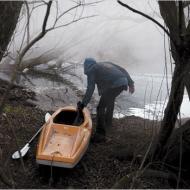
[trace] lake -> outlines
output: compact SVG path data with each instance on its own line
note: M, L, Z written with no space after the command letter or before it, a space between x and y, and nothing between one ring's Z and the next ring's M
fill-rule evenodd
M158 120L162 119L164 109L167 103L171 80L171 76L167 76L156 74L145 73L139 74L133 74L132 72L131 76L135 83L135 93L131 95L128 91L124 91L116 98L114 114L114 117L118 118L126 116L133 115L153 120L154 119ZM79 100L81 100L82 96L85 92L86 88L86 77L83 73L83 64L78 64L73 66L70 70L65 73L59 69L54 71L59 73L58 77L49 78L41 76L40 74L28 74L28 79L22 77L20 83L26 86L36 92L37 96L37 104L41 109L46 110L54 110L61 106L72 105L76 105ZM183 101L181 108L181 118L189 117L190 113L190 104L188 96L186 92L185 93ZM96 88L93 96L93 100L89 103L88 107L92 113L95 113L99 98Z

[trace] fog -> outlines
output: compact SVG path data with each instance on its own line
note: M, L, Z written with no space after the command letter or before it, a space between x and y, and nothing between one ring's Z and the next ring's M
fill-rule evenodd
M60 56L66 61L73 61L82 62L85 57L93 57L99 61L111 61L124 67L134 74L137 73L154 73L163 74L165 62L164 39L164 33L152 22L143 17L132 12L118 4L115 0L104 0L103 2L92 5L86 6L82 10L81 8L67 14L60 20L58 24L62 24L70 22L75 15L89 16L96 15L95 17L83 19L68 26L51 31L40 41L32 49L25 58L34 57L50 50L56 51L60 50ZM122 1L141 11L153 17L161 23L163 23L159 13L159 8L156 0L143 0L139 1L129 0L124 0ZM45 6L36 9L33 13L30 22L30 36L33 37L40 31L42 24L46 8ZM21 43L23 35L23 27L26 23L26 19L24 17L18 26L16 37L11 47L12 51L16 52ZM62 12L73 6L74 2L70 0L62 1L63 0L58 0L59 11ZM55 18L56 10L55 4L53 4L48 22L48 26L51 26ZM166 36L166 56L169 61L168 50L168 40ZM86 3L94 2L96 0L86 0ZM168 68L170 64L168 60Z
M166 64L170 75L171 68L171 64L168 45L168 39L162 30L151 21L143 17L132 12L118 4L116 0L103 0L105 1L74 10L65 15L57 24L60 25L69 23L78 18L84 17L95 16L93 17L84 19L67 26L48 32L43 39L38 42L27 54L24 59L26 59L44 54L44 53L55 52L57 57L64 63L69 62L82 63L86 57L92 57L99 61L111 61L127 69L135 82L135 92L132 96L123 92L116 101L115 115L133 115L146 117L145 113L147 113L149 119L154 118L160 119L163 113L163 109L167 101L171 82L171 77L166 77L165 72ZM72 95L67 97L63 96L63 92L59 84L54 84L54 81L48 82L45 80L35 78L31 80L36 87L32 86L33 90L40 95L38 102L42 109L52 110L52 103L49 99L50 95L55 107L63 106L64 102L75 105L78 99ZM147 14L155 19L159 22L164 25L162 17L160 16L158 4L156 0L122 0L127 4ZM30 36L32 40L41 31L43 20L46 10L46 5L35 9L30 20ZM86 77L83 73L83 66L79 64L73 69L76 75L72 75L64 73L62 77L73 84L84 94L86 89ZM11 44L10 49L15 55L21 46L26 24L26 10L22 9L22 18L18 25L14 40ZM54 1L48 21L47 28L51 27L55 20L57 9L59 14L74 6L75 2L71 0L58 0L58 10ZM186 117L189 113L186 108L182 105L182 116ZM96 90L93 96L97 104L99 97ZM185 95L183 105L189 107L187 97ZM92 101L89 107L93 113L95 107ZM97 0L86 0L85 3L91 3ZM159 102L159 109L156 108L157 102ZM24 43L26 45L26 37ZM48 99L46 96L48 93Z

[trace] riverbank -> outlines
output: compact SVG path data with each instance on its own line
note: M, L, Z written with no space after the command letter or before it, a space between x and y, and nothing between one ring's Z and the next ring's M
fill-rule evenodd
M11 91L11 95L4 109L4 115L0 117L0 163L1 173L6 178L0 180L0 188L20 188L24 189L29 188L81 188L110 188L122 177L138 169L140 165L139 155L144 155L145 152L151 140L153 132L154 130L155 133L159 126L158 122L143 119L139 117L130 116L119 119L114 119L112 129L109 133L105 143L99 143L91 142L86 153L78 165L73 169L54 168L46 167L41 169L35 162L35 156L37 140L36 139L26 157L22 160L12 160L11 156L14 151L26 144L26 143L40 127L44 122L44 118L45 112L39 109L33 104L29 103L31 99L35 99L35 94L32 92L21 87L14 86L14 87ZM171 188L171 185L167 179L154 179L150 178L143 182L138 188ZM0 99L6 83L1 80L1 88ZM95 122L95 115L92 115L93 125ZM8 184L10 185L5 185L2 180Z

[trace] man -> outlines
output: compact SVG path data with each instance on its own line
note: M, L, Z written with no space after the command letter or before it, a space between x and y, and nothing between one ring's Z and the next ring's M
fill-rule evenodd
M97 86L99 95L101 96L100 99L99 103L97 107L97 114L96 133L95 138L101 141L105 140L106 132L106 130L112 126L112 122L115 98L124 90L130 89L129 90L129 92L132 93L134 92L134 83L127 71L121 67L110 62L96 62L94 59L90 58L86 58L84 64L84 72L87 76L87 89L83 99L82 102L78 102L78 107L79 109L83 109L89 102L93 94L95 87L95 83Z

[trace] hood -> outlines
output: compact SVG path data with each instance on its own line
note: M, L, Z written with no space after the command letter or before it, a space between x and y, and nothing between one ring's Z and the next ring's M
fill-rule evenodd
M86 74L86 75L90 73L93 68L93 67L96 63L95 59L91 58L86 58L84 62L84 74Z

